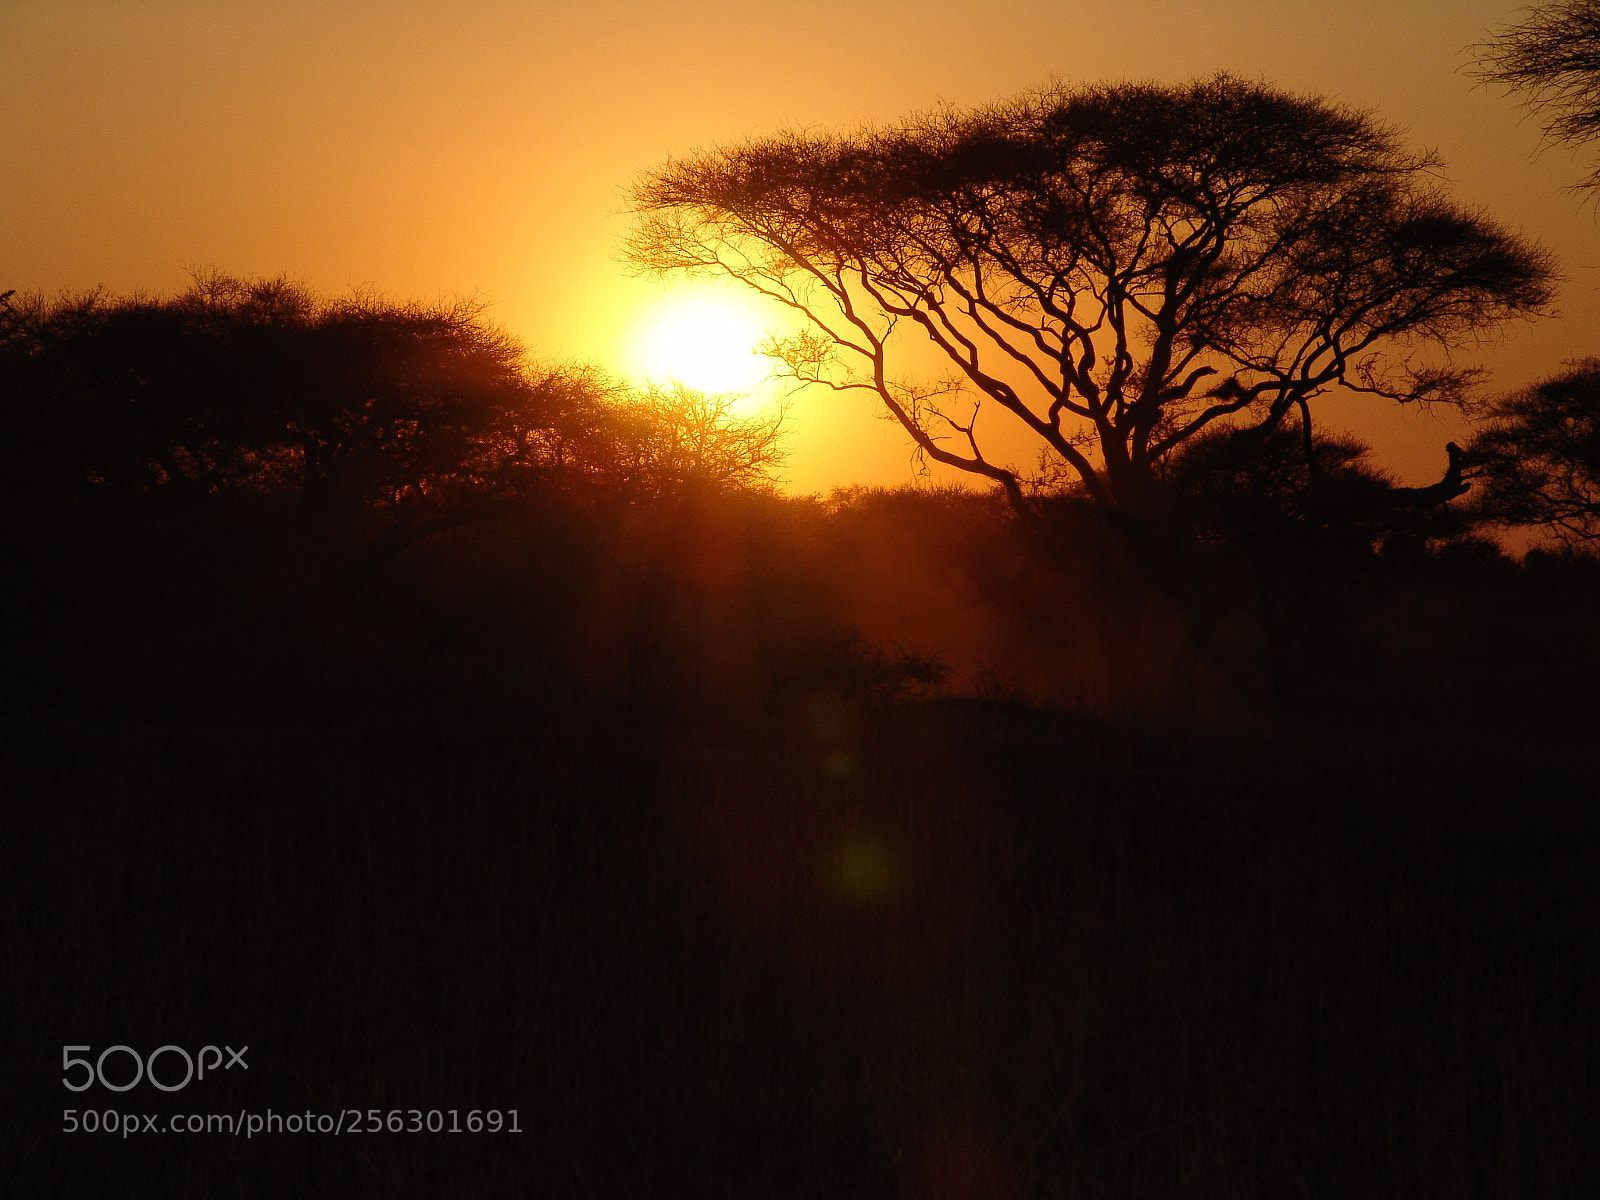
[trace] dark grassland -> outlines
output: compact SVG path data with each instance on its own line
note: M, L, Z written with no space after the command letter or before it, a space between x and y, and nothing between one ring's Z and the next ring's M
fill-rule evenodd
M1103 529L1065 518L1053 549L1033 548L985 502L953 496L857 493L826 504L749 496L641 504L538 501L423 539L396 556L244 510L178 518L128 512L10 538L29 584L7 600L0 759L6 875L0 927L8 1069L0 1189L7 1196L1592 1197L1600 1181L1600 817L1595 725L1600 630L1594 562L1404 543L1329 561L1322 552L1251 574L1220 551L1153 582ZM63 1135L63 1108L159 1113L518 1109L522 1134ZM61 1046L249 1044L249 1065L172 1094L65 1091Z

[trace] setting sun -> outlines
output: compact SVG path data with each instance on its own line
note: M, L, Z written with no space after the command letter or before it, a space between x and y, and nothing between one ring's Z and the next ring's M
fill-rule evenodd
M642 319L634 341L634 368L641 376L658 381L674 380L706 393L753 392L767 377L770 362L755 351L765 334L764 325L749 299L706 288L670 293Z

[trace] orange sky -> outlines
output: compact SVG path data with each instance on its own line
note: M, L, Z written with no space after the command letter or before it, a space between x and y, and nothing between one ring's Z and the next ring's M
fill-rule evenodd
M455 0L451 3L239 0L0 0L0 289L177 290L191 267L296 277L326 292L368 285L399 299L475 293L542 358L596 361L620 371L661 285L628 277L617 257L628 181L668 155L789 125L825 127L894 119L937 102L983 103L1056 78L1183 80L1222 69L1369 107L1445 157L1456 194L1554 250L1567 276L1558 320L1513 329L1479 355L1511 387L1595 348L1600 227L1582 197L1564 190L1582 171L1567 151L1536 155L1541 136L1512 101L1477 86L1462 72L1469 46L1517 17L1517 0L1390 0L1380 3L952 0L678 3ZM910 479L905 439L858 398L804 397L797 403L788 475L794 490ZM1371 403L1325 407L1322 420L1362 433L1412 482L1439 475L1453 424Z

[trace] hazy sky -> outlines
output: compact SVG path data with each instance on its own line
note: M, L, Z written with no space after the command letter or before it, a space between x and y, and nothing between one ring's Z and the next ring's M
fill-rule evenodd
M1445 157L1455 194L1554 250L1567 276L1559 319L1513 329L1479 356L1511 387L1594 350L1600 239L1592 205L1563 188L1581 175L1581 163L1559 148L1537 156L1541 134L1512 101L1471 81L1467 48L1518 16L1516 0L1387 0L1371 3L947 0L940 2L545 3L513 0L347 2L0 0L0 288L176 291L193 268L296 277L326 292L368 285L399 299L476 294L542 358L588 360L622 371L661 285L628 277L617 257L624 191L635 174L676 153L789 125L828 127L895 118L939 102L984 103L1057 78L1186 80L1222 69L1367 107ZM816 397L799 402L789 475L797 489L910 478L904 439L859 400ZM1438 475L1454 424L1354 403L1323 416L1364 434L1410 479Z

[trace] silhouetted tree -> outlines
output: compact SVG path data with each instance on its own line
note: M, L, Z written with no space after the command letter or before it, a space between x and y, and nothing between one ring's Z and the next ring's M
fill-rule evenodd
M1562 373L1495 400L1486 410L1487 422L1467 448L1480 486L1472 508L1485 520L1508 526L1540 525L1572 546L1600 543L1600 357L1570 363Z
M624 391L613 410L614 448L603 463L613 473L613 487L649 496L666 496L693 489L749 491L769 491L773 485L773 474L782 464L783 411L745 416L737 415L734 395L710 395L676 384L669 387L650 386L641 391Z
M943 111L852 134L787 133L670 161L645 175L633 190L632 260L648 271L732 276L810 319L807 332L768 345L794 380L873 393L926 457L998 483L1019 513L1034 511L1026 474L987 455L980 406L994 404L1039 440L1045 464L1070 473L1099 504L1143 511L1158 500L1160 460L1218 421L1245 420L1240 438L1270 436L1297 409L1307 456L1313 447L1309 403L1334 386L1404 401L1459 401L1478 374L1418 357L1505 319L1535 313L1550 299L1550 258L1487 219L1452 206L1435 181L1433 156L1404 149L1395 134L1362 112L1222 76L1183 86L1121 84L1050 88L983 109ZM950 381L917 385L898 376L905 329L918 331L956 366Z
M1600 358L1569 363L1563 372L1496 400L1486 409L1487 422L1468 448L1481 484L1472 510L1481 518L1505 525L1540 525L1572 546L1600 540ZM1600 1L1560 0L1530 8L1522 23L1502 29L1493 41L1479 47L1478 76L1519 93L1555 143L1581 147L1600 140ZM1592 190L1600 187L1599 162L1577 186Z
M1558 144L1583 147L1600 137L1600 3L1595 0L1561 0L1529 8L1524 22L1502 29L1492 41L1478 47L1476 73L1480 79L1522 94L1528 108L1540 118L1548 135ZM1577 186L1592 189L1600 186L1600 164Z
M342 520L378 515L390 526L476 503L586 485L633 495L657 495L697 481L724 488L767 485L778 456L779 420L735 419L729 401L684 391L639 394L585 369L533 367L516 338L486 322L477 303L398 304L367 296L328 302L286 279L250 281L206 276L174 299L109 298L100 293L52 301L36 296L5 304L0 330L0 425L4 429L5 487L36 505L102 497L251 495L289 501L304 516Z
M366 298L326 304L287 280L242 281L213 275L172 300L108 298L99 293L53 302L35 296L23 304L6 348L4 382L7 425L33 424L24 445L74 483L117 494L293 491L306 508L393 507L506 480L525 460L529 429L549 412L553 381L529 377L517 342L482 321L474 305L402 306Z

